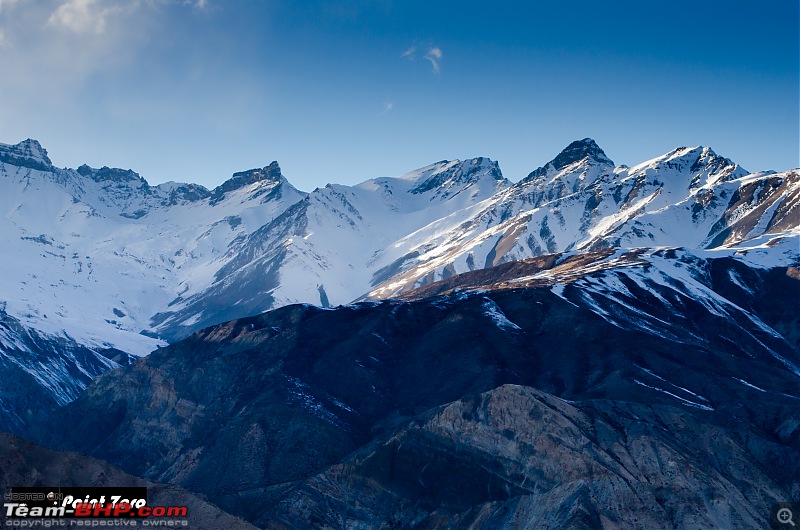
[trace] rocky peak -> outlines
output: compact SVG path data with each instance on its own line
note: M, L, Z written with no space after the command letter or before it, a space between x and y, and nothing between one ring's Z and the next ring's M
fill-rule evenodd
M529 174L526 180L547 174L548 167L558 172L571 164L586 159L590 164L592 162L613 167L614 164L592 138L587 138L572 142L553 159L544 166L537 169Z
M649 163L637 167L650 167L660 170L670 170L685 174L687 178L691 178L690 187L694 188L700 186L724 182L745 176L748 172L730 159L720 156L708 147L697 146L693 147L679 147Z
M211 195L211 204L215 204L224 199L226 193L234 191L256 183L273 184L268 188L261 187L258 193L261 194L267 189L271 189L279 193L281 188L277 186L284 180L278 161L274 161L264 168L257 168L234 173L231 178L226 181L212 190Z
M427 174L427 178L421 179L419 184L409 192L418 194L442 187L456 185L465 186L487 177L499 182L505 180L497 162L485 157L480 157L463 161L443 161L436 164L438 168Z
M208 198L212 193L202 185L190 183L185 183L167 182L157 187L169 197L162 203L165 205L174 205L185 202L196 202Z
M749 172L728 158L717 155L710 147L703 147L698 157L690 169L692 171L698 171L705 172L711 177L710 180L717 181L726 181L741 177Z
M277 161L275 161L263 168L258 168L234 173L232 177L213 190L214 195L221 195L227 192L236 190L254 183L261 182L270 182L279 183L282 177L281 170Z
M15 166L44 171L53 171L52 163L48 156L46 151L37 140L31 139L27 139L15 145L0 144L0 162L8 163Z
M88 177L99 183L123 183L134 182L140 184L147 184L145 180L137 173L130 169L125 170L117 168L110 168L106 166L99 169L93 168L83 163L76 171L83 176Z

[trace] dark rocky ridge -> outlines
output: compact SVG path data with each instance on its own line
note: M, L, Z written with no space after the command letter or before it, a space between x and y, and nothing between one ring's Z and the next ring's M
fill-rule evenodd
M147 187L149 186L145 180L137 173L130 169L126 170L115 168L110 168L106 166L99 169L95 169L85 164L79 167L76 171L83 176L87 176L98 182L109 181L119 183L134 182Z
M219 202L224 196L227 193L258 182L263 182L272 183L276 185L280 184L283 177L279 165L277 161L274 161L266 167L259 169L253 169L241 172L234 173L231 178L215 188L211 193L211 202Z
M770 504L799 494L800 449L797 378L775 355L799 363L797 347L750 324L722 318L688 296L675 295L691 328L677 340L615 325L580 306L582 298L565 290L569 303L545 288L518 288L406 302L390 301L323 310L312 306L294 306L208 328L133 365L100 377L77 401L59 410L37 437L51 446L85 452L108 460L128 472L204 494L224 508L261 526L331 528L417 527L422 528L520 528L529 521L542 528L765 527ZM757 277L763 290L783 290L782 278L793 279L784 271ZM636 307L668 321L649 298L642 297ZM790 310L778 320L790 328L797 313Z

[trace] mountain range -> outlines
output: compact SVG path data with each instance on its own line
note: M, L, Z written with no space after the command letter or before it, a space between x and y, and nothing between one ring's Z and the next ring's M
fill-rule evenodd
M800 497L800 407L800 170L751 173L706 147L681 147L632 167L615 165L593 139L575 141L548 163L515 184L504 178L497 163L485 158L439 162L404 175L372 179L354 186L330 184L305 194L292 186L276 164L239 173L213 190L192 184L150 185L133 170L55 167L36 140L0 146L0 203L7 258L1 261L4 298L0 310L0 428L60 451L78 451L150 481L177 485L262 528L677 528L764 528L772 504Z

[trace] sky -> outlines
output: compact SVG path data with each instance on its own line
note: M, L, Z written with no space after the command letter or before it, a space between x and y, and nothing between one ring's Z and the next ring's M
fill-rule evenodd
M485 156L498 161L505 176L515 182L556 156L571 141L591 136L617 164L637 164L681 146L706 145L751 171L800 167L800 49L798 0L684 0L532 1L303 0L0 0L0 143L16 143L29 137L40 141L57 167L74 167L84 164L134 169L154 185L171 180L217 186L236 172L278 161L288 179L304 192L329 183L354 184L373 177L398 175L437 161Z

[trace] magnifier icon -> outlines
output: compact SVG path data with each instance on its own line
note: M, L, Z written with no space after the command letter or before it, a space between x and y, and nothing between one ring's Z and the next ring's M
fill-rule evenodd
M792 511L788 508L781 508L777 513L777 517L778 521L782 524L789 524L793 527L797 527L793 520L793 515Z

